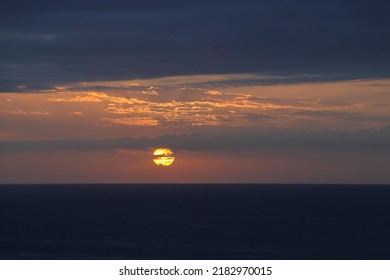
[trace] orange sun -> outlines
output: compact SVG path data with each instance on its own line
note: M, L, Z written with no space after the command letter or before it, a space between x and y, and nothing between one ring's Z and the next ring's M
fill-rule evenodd
M156 165L166 166L170 166L174 161L174 154L172 150L168 148L159 148L155 150L153 154L155 156L153 160Z

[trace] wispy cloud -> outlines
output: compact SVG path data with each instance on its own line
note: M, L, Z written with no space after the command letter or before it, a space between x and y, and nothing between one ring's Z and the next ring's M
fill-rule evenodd
M69 112L69 115L80 116L84 114L81 112L75 111L73 112Z
M107 124L104 125L111 124L116 124L128 126L156 126L160 123L157 120L144 118L103 118L100 120Z
M103 97L107 96L104 94L89 92L85 93L80 93L85 95L81 96L79 95L72 97L53 97L48 99L48 101L53 102L69 102L67 103L76 102L103 102L102 96Z
M50 113L46 111L34 111L14 110L0 110L0 114L11 115L29 115L42 116L46 116L50 115Z
M381 129L359 130L345 132L339 131L324 131L296 132L280 131L213 134L169 135L153 138L149 137L109 139L103 140L55 140L33 141L0 141L0 153L11 153L31 151L70 150L78 150L82 151L95 150L138 149L147 149L154 148L158 146L169 146L176 150L194 150L233 151L256 150L268 150L272 149L283 150L323 150L336 151L357 150L361 151L382 150L390 150L390 125ZM150 120L138 120L141 122Z
M171 132L180 133L218 131L255 130L279 128L290 129L328 129L349 130L383 126L389 123L390 116L388 112L389 95L383 94L388 91L388 87L370 86L377 83L388 84L387 80L374 81L373 80L330 83L319 83L277 86L229 87L214 88L181 86L141 85L132 81L127 89L119 88L98 91L90 89L88 84L85 88L74 88L74 84L56 86L49 90L37 90L32 94L20 94L12 93L0 95L0 112L3 116L2 121L3 130L11 132L26 131L25 137L40 138L64 138L80 137L86 129L95 137L105 137L109 130L115 137L133 135L160 135ZM39 118L49 113L51 118ZM148 94L147 91L155 91L159 94ZM128 131L128 127L135 128Z
M164 87L160 89L162 94L157 93L156 88L152 86L127 93L122 90L110 93L106 92L66 92L67 97L50 97L47 101L70 103L74 102L85 103L102 103L105 107L104 111L110 115L116 115L115 118L108 116L101 118L106 123L108 119L112 124L121 125L133 125L138 126L142 124L151 125L170 126L168 124L198 126L250 126L256 124L260 121L266 122L288 114L292 117L308 115L312 112L322 112L330 115L333 111L335 119L343 114L360 112L366 106L362 103L327 102L317 98L288 98L274 97L270 98L254 96L253 94L245 94L231 93L203 88ZM139 120L150 120L145 122ZM312 116L321 116L317 114Z

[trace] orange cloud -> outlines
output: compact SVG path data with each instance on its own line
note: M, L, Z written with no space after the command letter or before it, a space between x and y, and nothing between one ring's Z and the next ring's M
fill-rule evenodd
M4 111L0 111L2 114L17 115L30 115L45 116L50 115L50 113L46 111L32 111L14 110L2 110Z
M97 97L91 96L75 96L77 97L67 98L49 98L48 100L51 102L103 102L103 100Z
M159 124L157 120L144 118L102 118L101 121L112 124L116 125L133 126L156 126Z
M79 116L84 114L81 112L76 111L74 112L69 112L69 115Z

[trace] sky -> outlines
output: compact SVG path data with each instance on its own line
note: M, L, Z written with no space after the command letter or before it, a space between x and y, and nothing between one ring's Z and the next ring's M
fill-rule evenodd
M274 1L101 1L31 1L0 1L0 184L17 183L313 183L390 184L390 22L388 1L317 0ZM166 146L175 152L175 162L167 168L153 164L153 150Z

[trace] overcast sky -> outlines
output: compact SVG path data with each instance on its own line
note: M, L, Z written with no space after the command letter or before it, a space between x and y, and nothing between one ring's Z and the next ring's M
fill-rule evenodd
M384 167L390 165L390 38L389 1L352 1L348 0L290 1L75 1L0 1L0 183L84 182L179 182L390 183L390 176ZM160 145L173 148L177 158L169 168L153 167L151 152Z

